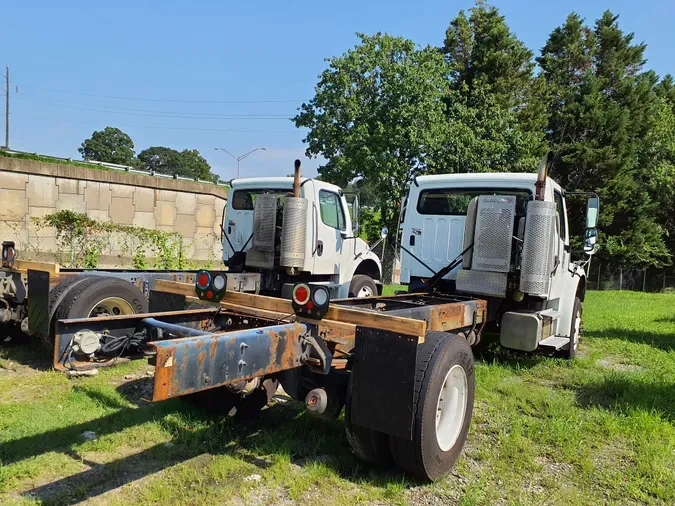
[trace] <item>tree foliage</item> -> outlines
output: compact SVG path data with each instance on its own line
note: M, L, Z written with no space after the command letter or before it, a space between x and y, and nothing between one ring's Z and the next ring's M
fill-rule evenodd
M147 170L165 174L217 182L218 177L211 173L211 168L209 164L201 155L198 150L190 150L186 149L181 152L167 147L156 146L145 149L138 154L138 158L142 164Z
M328 68L320 75L313 100L303 105L295 120L296 126L307 128L307 156L323 156L328 162L318 170L324 179L344 186L358 177L358 186L367 191L382 225L393 226L399 200L412 176L429 173L511 171L535 171L539 159L548 149L554 152L552 175L565 189L597 192L602 200L600 222L601 244L600 257L615 263L642 267L668 265L675 250L675 87L672 76L661 79L645 67L645 43L636 43L633 34L622 31L618 16L606 10L591 27L575 12L551 33L537 58L514 34L499 11L481 0L467 12L462 11L449 23L442 48L418 48L412 41L388 35L360 36L360 43L339 57L328 60ZM579 221L571 231L583 231Z
M314 98L302 106L299 113L294 119L296 126L310 128L306 140L308 157L322 155L330 161L318 169L322 179L346 186L348 182L358 177L366 179L378 197L375 206L380 212L382 222L391 227L396 224L398 208L397 204L405 193L407 184L414 175L424 173L441 151L446 135L447 124L445 120L445 78L447 67L441 54L429 47L419 48L411 40L382 34L372 36L360 35L361 43L341 56L328 60L330 66L321 74Z
M564 24L553 31L538 60L550 88L548 139L555 156L552 175L568 190L597 191L603 203L600 225L602 236L601 257L623 264L636 266L661 265L668 263L670 255L664 241L664 231L655 214L659 204L650 190L654 182L656 148L658 116L660 105L655 89L658 79L652 72L643 71L645 45L633 43L633 34L625 34L618 25L618 17L607 10L590 29L577 14L570 14Z
M117 128L111 127L107 127L103 130L94 132L91 137L83 142L78 150L85 160L91 160L124 165L133 165L135 155L134 144L130 136Z

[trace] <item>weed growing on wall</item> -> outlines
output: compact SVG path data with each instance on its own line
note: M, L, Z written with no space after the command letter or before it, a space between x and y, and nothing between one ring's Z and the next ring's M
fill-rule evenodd
M186 269L186 262L183 250L183 239L181 233L147 229L140 227L100 221L83 214L68 210L64 210L38 218L32 218L32 222L39 228L52 227L56 230L56 236L60 246L69 256L69 267L80 268L93 268L97 267L105 248L113 236L120 241L123 251L132 257L133 267L137 269L146 269L150 267L157 269Z

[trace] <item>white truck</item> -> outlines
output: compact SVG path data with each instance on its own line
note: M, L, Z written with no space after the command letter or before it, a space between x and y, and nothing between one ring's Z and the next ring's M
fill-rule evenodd
M528 351L544 348L572 358L576 353L582 325L582 307L586 286L586 274L582 264L572 261L566 193L556 182L547 177L548 160L542 162L538 174L514 173L449 174L418 177L411 186L404 208L401 229L401 283L409 285L409 291L426 291L437 288L443 293L475 295L488 300L488 320L498 325L501 345L507 348ZM596 194L588 194L584 252L590 256L596 249L599 200Z
M295 177L272 177L233 180L222 225L224 263L228 268L228 289L247 291L288 298L294 284L300 281L326 285L332 298L370 297L382 294L381 262L372 250L364 240L358 237L358 195L349 206L342 188L319 180L300 177L300 162L296 161Z

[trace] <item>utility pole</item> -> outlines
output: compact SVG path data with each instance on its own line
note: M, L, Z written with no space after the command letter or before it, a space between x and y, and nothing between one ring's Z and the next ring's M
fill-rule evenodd
M5 77L6 81L6 112L5 116L6 122L5 145L5 149L9 149L9 97L10 93L9 74L9 66L7 63L6 68L6 73Z

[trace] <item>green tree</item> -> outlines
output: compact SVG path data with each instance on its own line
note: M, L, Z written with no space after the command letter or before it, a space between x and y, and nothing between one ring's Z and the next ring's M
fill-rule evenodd
M107 127L101 131L95 131L90 138L84 141L78 151L85 160L91 160L124 165L133 165L135 155L133 142L129 135L117 128L111 127Z
M407 188L407 184L414 175L425 173L439 156L446 138L445 102L447 66L439 52L429 47L419 48L410 40L379 33L373 36L359 35L360 43L342 55L328 60L329 66L320 76L313 99L303 105L294 120L296 126L308 128L306 154L310 157L322 156L329 161L318 169L322 179L344 186L356 178L365 178L375 197L374 205L379 214L381 224L394 230L398 216L398 205Z
M497 9L479 1L468 16L463 10L451 22L446 32L444 45L441 50L449 66L448 82L450 91L446 97L451 143L446 146L444 164L439 169L444 172L526 171L533 170L545 149L544 128L546 124L546 84L543 77L535 75L534 55L510 30L504 18Z
M164 174L179 175L181 168L180 152L170 148L159 146L153 146L142 151L138 154L138 158L147 170Z
M657 79L652 72L643 72L645 44L633 44L633 34L626 34L619 28L618 17L607 10L591 30L577 14L571 13L564 24L552 32L538 60L550 90L548 140L555 154L552 174L565 188L598 192L603 202L600 226L603 240L600 254L602 258L627 265L658 266L668 262L669 255L663 240L663 230L654 213L656 205L649 191L650 175L647 160L639 154L647 152L644 143L652 131L658 103L654 89Z
M207 161L202 157L198 150L190 150L186 149L181 152L167 147L157 146L145 149L138 154L138 158L145 169L164 174L216 182L218 181L218 176L210 172L211 168Z
M211 173L211 168L208 162L201 155L198 150L194 149L192 150L184 149L180 154L181 171L185 174L185 177L210 181L214 181L218 179L218 177Z

